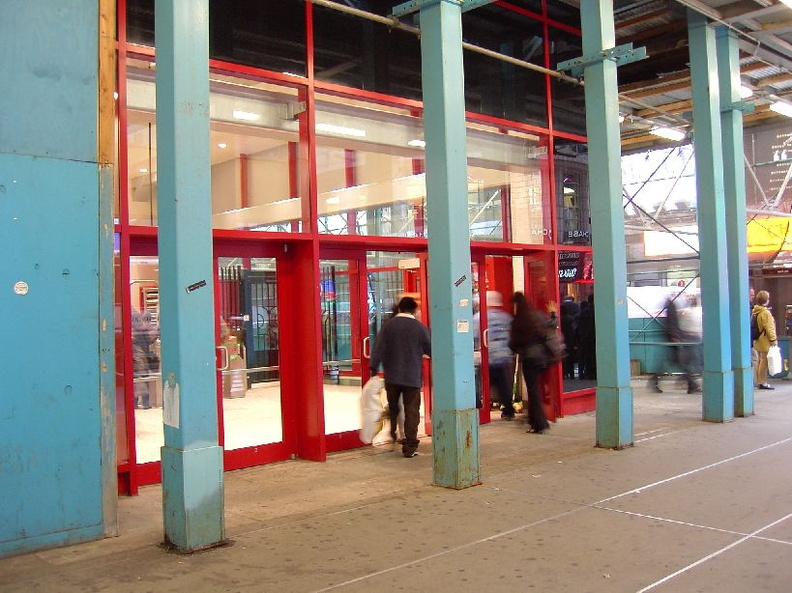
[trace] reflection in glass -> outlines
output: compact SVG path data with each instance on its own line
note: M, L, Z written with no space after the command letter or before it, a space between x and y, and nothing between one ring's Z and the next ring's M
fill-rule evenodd
M557 139L555 146L556 195L559 243L570 245L591 245L591 230L588 170L587 144L568 140Z
M210 46L210 58L231 61L281 72L287 72L300 75L306 75L306 50L305 3L300 0L238 0L234 2L209 2ZM126 10L127 36L130 43L151 46L155 44L154 10L155 0L126 0Z
M336 83L352 88L377 92L420 101L422 96L421 75L420 40L416 35L379 23L314 4L314 71L317 80ZM388 14L394 4L382 2L355 3L368 11Z
M466 49L464 53L465 103L468 111L543 127L547 127L546 76L538 72ZM544 28L542 24L518 12L513 12L497 3L463 13L463 34L466 42L545 68L544 37Z
M553 116L553 126L557 130L582 135L586 135L585 106L585 100L583 86L552 78ZM583 55L581 36L550 27L549 33L550 41L551 63L553 67L562 62L579 57Z
M563 391L568 392L595 387L596 371L593 363L595 347L592 303L594 286L593 281L592 251L570 251L558 252L559 293L562 300L559 307L560 326L567 350L567 355L562 364Z

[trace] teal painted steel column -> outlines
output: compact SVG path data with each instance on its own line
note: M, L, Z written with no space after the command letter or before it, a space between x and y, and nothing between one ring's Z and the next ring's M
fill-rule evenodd
M420 9L423 93L426 152L427 205L429 217L429 284L432 345L433 403L432 416L433 438L433 481L437 485L460 489L480 483L479 423L475 400L472 325L472 286L469 229L467 210L467 177L461 13L460 2L446 0L424 0Z
M689 46L693 101L694 141L696 161L697 213L700 253L700 268L703 324L703 420L717 422L732 420L734 415L734 378L732 367L729 322L729 285L732 279L723 277L722 270L727 269L726 226L724 187L724 174L720 112L721 105L717 72L715 32L707 23L706 17L688 9Z
M716 30L716 45L721 101L721 118L724 176L725 214L726 225L729 289L729 325L731 332L731 364L734 376L734 415L744 417L754 414L753 394L748 293L749 288L746 228L746 192L744 163L743 116L740 107L739 51L737 37L729 28L720 26Z
M103 15L96 0L50 1L32 2L0 2L0 35L3 51L0 69L5 91L0 94L0 247L4 256L0 271L0 334L3 338L0 392L0 557L98 539L117 532L118 518L115 369L114 365L113 170L99 155L101 104L112 91L99 82L102 69L99 24Z
M591 218L594 268L596 277L595 298L595 313L598 344L607 346L597 348L596 443L598 447L621 448L633 443L633 393L630 381L630 358L626 290L626 255L622 199L621 156L617 90L617 64L611 60L589 62L584 68L591 207ZM581 5L583 56L593 56L614 47L615 39L612 0L582 0Z
M224 539L222 450L218 445L216 381L215 371L209 125L208 40L208 0L156 0L157 137L158 197L162 356L165 445L162 450L163 506L166 543L181 551L192 551L216 545Z

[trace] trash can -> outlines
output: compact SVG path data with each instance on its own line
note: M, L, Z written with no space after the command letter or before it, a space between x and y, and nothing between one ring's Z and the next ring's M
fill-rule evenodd
M782 361L782 372L771 376L773 379L785 379L789 373L789 367L790 345L789 347L790 337L779 337L777 340L781 353Z

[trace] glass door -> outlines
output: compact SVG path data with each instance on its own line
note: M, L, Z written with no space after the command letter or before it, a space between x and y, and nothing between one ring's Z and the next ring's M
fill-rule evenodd
M515 273L522 275L522 258L509 256L474 254L472 265L474 284L474 357L477 401L481 407L480 422L489 422L492 416L499 419L502 409L511 410L511 406L505 404L504 399L511 401L518 412L522 405L519 396L515 397L515 360L508 347L508 336L513 308L511 302L515 290Z
M132 370L134 421L134 447L136 462L141 465L160 461L160 451L164 443L164 434L162 426L162 392L160 354L159 262L155 250L138 249L138 253L149 251L149 255L131 255L130 260L131 338ZM150 483L152 479L145 474L158 475L159 468L153 466L142 472L140 483Z
M284 326L278 279L280 268L278 257L262 248L216 246L215 270L216 344L218 369L219 439L225 449L225 469L234 469L287 458L293 449L292 439L285 429L286 417L281 379L281 334Z
M422 310L426 307L425 299L421 299L421 284L420 279L421 259L415 253L329 249L322 250L320 289L322 328L325 428L328 452L359 446L360 414L359 409L360 389L370 376L368 363L374 340L385 321L392 316L399 299L407 293L420 301ZM374 440L374 444L387 441L389 432L386 428ZM425 404L421 413L426 412Z

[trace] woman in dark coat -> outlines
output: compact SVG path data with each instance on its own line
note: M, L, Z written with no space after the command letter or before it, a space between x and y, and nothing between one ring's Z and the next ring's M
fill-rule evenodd
M547 360L544 343L546 338L547 320L540 312L529 304L522 292L516 292L512 299L515 306L515 310L511 328L511 337L509 345L512 351L518 354L527 390L529 432L541 434L549 427L542 404L542 398L539 388L539 381Z

